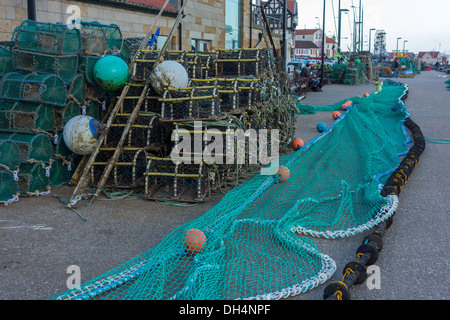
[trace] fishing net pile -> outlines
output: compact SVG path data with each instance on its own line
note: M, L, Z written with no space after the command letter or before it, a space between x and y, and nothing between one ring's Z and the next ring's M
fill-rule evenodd
M279 158L280 174L268 175L259 174L228 192L220 202L199 218L175 228L161 243L127 262L73 289L50 298L55 299L250 299L254 298L277 299L299 294L325 282L337 270L334 261L327 255L321 252L312 237L338 238L355 235L388 219L397 208L398 198L394 193L382 196L380 192L389 175L399 164L401 159L408 151L412 140L403 123L409 116L402 99L407 95L408 87L394 81L385 81L382 91L365 97L350 97L351 104L336 121L309 143L295 152ZM343 100L332 105L319 107L309 106L316 111L329 111L339 109Z

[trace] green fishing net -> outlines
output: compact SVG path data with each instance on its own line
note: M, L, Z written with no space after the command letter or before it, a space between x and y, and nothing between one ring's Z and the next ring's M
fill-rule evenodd
M304 147L293 153L279 158L279 165L288 169L290 175L283 181L276 175L258 175L227 193L220 202L202 216L173 230L161 243L127 262L77 287L49 299L244 299L250 298L277 299L299 294L323 283L332 276L336 268L334 261L320 250L310 236L332 238L351 236L374 226L392 215L399 203L396 195L380 196L380 190L389 172L398 166L400 157L409 149L408 144L411 140L402 122L409 115L400 98L407 94L407 86L394 82L385 82L383 90L368 97L355 97L351 99L353 103L333 124ZM333 110L340 106L340 102L321 109Z

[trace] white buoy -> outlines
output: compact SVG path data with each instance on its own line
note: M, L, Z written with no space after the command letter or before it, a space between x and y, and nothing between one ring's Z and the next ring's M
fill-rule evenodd
M95 150L98 140L102 126L95 118L85 115L80 115L72 118L66 123L64 127L63 134L64 141L67 147L73 152L80 155L86 155L90 154Z
M150 82L153 88L158 95L163 95L165 88L187 88L189 80L187 70L179 63L174 61L165 61L159 64L154 68L150 77Z

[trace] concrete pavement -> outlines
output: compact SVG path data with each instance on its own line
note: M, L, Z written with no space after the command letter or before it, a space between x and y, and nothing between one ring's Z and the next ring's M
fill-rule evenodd
M82 282L87 281L129 260L155 246L177 226L199 217L220 200L221 195L214 195L209 202L190 207L169 206L138 198L128 198L121 200L98 200L88 207L82 203L78 209L86 221L60 203L55 197L47 196L25 198L7 207L0 207L0 299L17 299L21 300L44 299L66 290L67 268L72 265L80 266ZM437 300L450 298L448 239L450 204L448 197L450 193L448 161L450 154L450 145L427 143L424 153L400 196L400 204L395 216L393 224L384 237L384 247L376 264L379 268L381 277L381 288L371 290L364 284L351 288L352 300L407 300L424 299ZM449 121L450 117L450 92L445 89L443 73L424 72L416 77L398 80L409 85L410 90L406 105L410 110L412 120L418 124L425 136L450 139ZM343 266L354 259L355 252L365 234L361 234L350 238L337 240L315 239L321 251L331 256L338 265L332 280L341 280ZM325 105L368 92L375 92L374 84L358 86L327 85L321 93L309 93L303 103L314 105ZM297 133L306 143L317 135L316 124L321 121L331 124L332 120L328 113L320 112L313 115L300 115ZM325 284L289 300L321 300ZM53 190L51 194L58 194L70 199L74 187L64 186Z

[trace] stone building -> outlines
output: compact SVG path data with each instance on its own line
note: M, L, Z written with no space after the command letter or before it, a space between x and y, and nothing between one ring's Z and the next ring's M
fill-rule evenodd
M82 21L94 21L104 24L117 24L120 28L123 37L144 37L153 24L160 9L164 5L165 0L2 0L0 4L0 41L10 41L14 29L24 20L28 19L28 2L34 1L36 5L36 20L42 22L61 23L66 24L72 18L79 15ZM168 49L179 50L190 50L194 48L200 51L208 51L221 48L254 47L259 41L263 28L261 21L256 15L258 5L268 6L272 1L283 4L282 0L271 0L266 3L256 0L251 1L237 0L189 0L185 8L181 26L177 26ZM178 11L183 5L183 0L170 0L165 11L155 26L160 28L159 46L166 39L171 30ZM291 39L296 26L297 5L296 1L288 0L290 24L289 29ZM281 41L282 33L273 30L274 43L277 50L281 49ZM269 20L274 13L265 9L266 14ZM261 41L260 47L265 47L265 42Z

